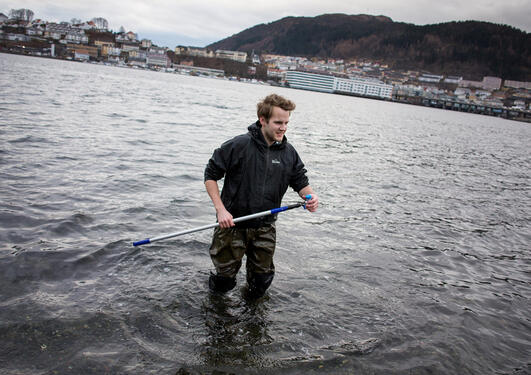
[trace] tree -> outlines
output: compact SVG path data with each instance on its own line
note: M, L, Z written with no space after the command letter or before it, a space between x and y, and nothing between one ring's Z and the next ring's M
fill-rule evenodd
M11 9L10 12L10 19L11 19L19 21L31 22L33 18L34 14L34 12L29 9L25 9L24 8L20 9Z
M96 17L98 18L93 18L92 21L95 25L97 29L102 30L107 30L108 28L108 21L105 19L101 17Z
M71 22L72 25L77 25L82 23L81 19L73 18L72 18L70 22Z

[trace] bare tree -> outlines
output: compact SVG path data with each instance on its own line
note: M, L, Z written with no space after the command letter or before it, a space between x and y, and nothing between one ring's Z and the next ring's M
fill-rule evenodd
M92 21L95 25L97 29L102 30L107 30L108 28L108 21L105 19L101 17L96 17L98 18L93 18Z
M32 10L28 9L20 8L22 9L11 9L9 13L10 13L10 19L21 21L31 22L35 13Z
M82 23L82 20L81 19L73 18L72 18L70 22L73 25L77 25Z

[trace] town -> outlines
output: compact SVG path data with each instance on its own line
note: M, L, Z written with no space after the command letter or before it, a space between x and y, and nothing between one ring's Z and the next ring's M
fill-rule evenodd
M514 81L500 77L484 77L480 81L468 80L460 76L447 76L431 72L393 70L387 65L379 61L331 59L248 53L239 51L213 50L189 46L177 46L173 49L156 46L151 40L139 38L137 34L122 27L116 32L109 30L107 20L98 17L86 22L75 18L68 22L55 23L33 18L33 12L28 9L10 10L8 16L0 12L0 52L53 58L175 73L218 78L273 85L345 95L349 95L501 117L522 121L531 122L531 82Z

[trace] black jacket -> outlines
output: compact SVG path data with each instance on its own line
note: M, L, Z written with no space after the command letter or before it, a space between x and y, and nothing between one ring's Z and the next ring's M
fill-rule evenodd
M295 149L284 136L282 142L276 142L268 147L261 131L261 125L258 121L248 127L249 132L227 141L215 150L205 169L204 180L217 180L225 177L221 196L222 202L234 218L275 208L281 205L282 198L289 186L298 192L309 184L304 165ZM276 215L269 215L263 218L237 223L238 227L255 227L276 221Z

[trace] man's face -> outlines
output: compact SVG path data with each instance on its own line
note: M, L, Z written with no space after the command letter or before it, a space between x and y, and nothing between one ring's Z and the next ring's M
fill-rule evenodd
M288 121L289 123L290 112L283 109L275 106L273 109L272 114L268 122L264 117L260 117L260 122L262 126L262 132L266 141L270 145L276 141L281 142L287 129Z

